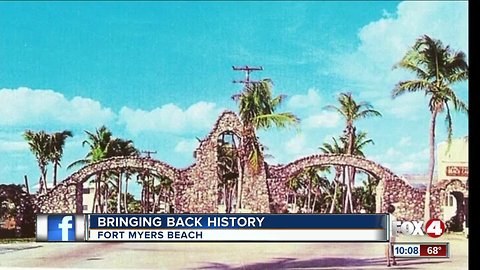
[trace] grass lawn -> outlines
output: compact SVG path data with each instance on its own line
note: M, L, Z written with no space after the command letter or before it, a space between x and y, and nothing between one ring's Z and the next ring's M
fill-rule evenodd
M35 240L35 238L3 238L5 239L0 238L0 244L17 243L30 242L34 242Z

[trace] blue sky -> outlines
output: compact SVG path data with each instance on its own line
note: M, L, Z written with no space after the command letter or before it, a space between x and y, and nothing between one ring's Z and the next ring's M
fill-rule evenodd
M468 54L468 2L398 2L394 1L284 2L213 2L55 2L0 2L0 183L22 183L24 174L33 182L40 176L35 161L21 135L25 129L55 131L66 129L72 130L75 136L67 142L60 177L64 178L74 171L65 169L68 164L83 157L88 151L80 145L85 138L83 130L93 130L103 124L107 125L117 137L132 139L138 148L159 151L155 157L178 167L185 167L193 162L192 152L198 142L194 137L204 138L223 109L237 110L230 96L241 90L241 86L232 84L231 80L242 78L243 74L232 71L231 65L263 65L264 71L253 74L256 79L269 77L275 82L274 93L288 96L281 110L294 112L303 120L299 130L273 130L259 132L261 139L274 157L269 163L285 163L299 157L318 152L318 146L342 132L344 122L334 112L324 110L324 106L335 103L336 96L343 91L351 91L358 100L367 100L384 114L382 118L358 121L358 129L366 132L376 143L365 150L368 157L400 173L426 173L428 158L428 113L423 95L408 95L392 101L390 94L395 83L413 75L391 68L420 35L427 34ZM454 114L454 137L460 137L468 134L468 116ZM455 86L461 98L468 102L467 83ZM437 129L439 141L446 139L441 117Z

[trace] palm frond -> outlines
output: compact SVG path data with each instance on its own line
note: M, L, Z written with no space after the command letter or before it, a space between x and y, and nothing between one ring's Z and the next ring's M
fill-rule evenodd
M419 80L402 81L396 84L396 85L392 92L392 97L395 98L407 92L416 92L421 91L427 89L431 89L435 87L432 83L431 83L426 80L423 79Z

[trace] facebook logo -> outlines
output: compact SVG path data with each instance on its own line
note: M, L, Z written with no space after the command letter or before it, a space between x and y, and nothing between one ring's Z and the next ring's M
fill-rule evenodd
M36 234L37 241L84 241L84 221L85 219L83 215L49 215L41 214L37 216L37 236Z
M75 241L75 235L74 216L70 215L65 216L57 215L48 216L48 241Z

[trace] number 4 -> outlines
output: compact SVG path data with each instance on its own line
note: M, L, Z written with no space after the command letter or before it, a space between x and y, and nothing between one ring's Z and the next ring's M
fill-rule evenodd
M427 234L433 234L438 236L442 235L444 230L442 227L442 221L438 220L430 220L430 221L426 229Z

